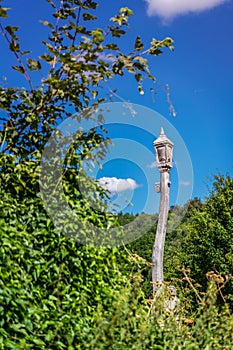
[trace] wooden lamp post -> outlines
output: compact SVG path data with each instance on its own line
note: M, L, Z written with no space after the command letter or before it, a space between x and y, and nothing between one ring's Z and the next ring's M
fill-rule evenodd
M161 192L160 201L160 205L159 212L158 221L155 240L153 248L152 257L152 274L153 294L155 294L159 287L163 285L163 263L164 247L168 214L170 191L170 179L169 181L170 170L172 167L172 160L173 148L174 144L168 139L164 132L163 128L161 128L159 137L153 143L156 155L157 166L160 171L160 183L156 183L156 192Z

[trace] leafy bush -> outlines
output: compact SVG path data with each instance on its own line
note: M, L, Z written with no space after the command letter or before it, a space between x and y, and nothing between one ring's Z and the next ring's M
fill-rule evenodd
M117 250L103 249L81 246L73 240L54 230L37 229L29 233L20 222L10 225L1 219L0 239L1 253L0 289L1 319L1 342L6 349L22 349L26 348L39 349L68 349L71 344L78 348L79 344L85 344L85 340L93 330L96 311L102 308L104 314L108 315L111 311L112 304L117 298L116 290L120 291L125 284L126 278L120 271L116 263L117 255Z
M195 211L183 228L185 235L182 245L182 249L180 253L181 263L191 270L191 276L194 280L202 285L205 290L207 283L205 276L208 271L214 271L226 278L218 282L221 289L222 295L218 302L224 302L226 298L233 309L233 280L231 277L233 269L233 183L233 179L228 175L214 175L213 188L209 198L207 198L200 211ZM228 283L225 282L229 279Z
M5 349L145 349L230 349L232 344L232 336L233 318L226 306L220 313L216 304L217 287L212 281L206 295L192 320L186 318L186 314L182 308L178 314L178 319L172 315L164 313L164 301L163 297L156 302L145 299L144 294L141 289L141 274L133 274L129 283L129 276L123 273L122 253L120 254L121 266L116 263L120 255L117 250L101 249L81 246L57 232L51 231L37 230L32 234L27 232L19 222L17 227L6 225L1 219L1 288L0 292L1 308L0 348Z

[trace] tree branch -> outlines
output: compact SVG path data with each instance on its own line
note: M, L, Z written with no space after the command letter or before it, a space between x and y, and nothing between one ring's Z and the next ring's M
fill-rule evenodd
M33 87L31 79L23 62L19 54L15 51L13 51L14 54L16 58L19 63L19 64L22 68L24 72L24 74L23 72L25 78L29 84L31 90L33 90ZM11 42L7 35L7 34L4 27L3 27L1 23L0 24L0 29L8 44L10 45Z

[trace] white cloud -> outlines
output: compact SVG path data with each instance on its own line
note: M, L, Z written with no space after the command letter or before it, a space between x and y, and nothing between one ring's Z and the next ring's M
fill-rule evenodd
M187 181L180 181L180 185L186 186L190 186L191 184L191 182Z
M157 161L155 161L146 166L149 168L152 169L158 167L158 165ZM176 167L177 166L176 162L172 162L173 166Z
M153 168L157 167L158 165L156 161L153 162L148 165L147 166L147 167L152 169Z
M100 186L106 189L110 192L113 193L117 193L122 192L128 190L133 190L139 187L135 180L130 178L124 179L113 177L103 177L97 180L99 181Z
M186 14L192 12L199 12L213 8L229 1L230 0L146 0L148 5L147 12L149 16L157 15L161 17L166 20L171 19L177 16L182 14Z

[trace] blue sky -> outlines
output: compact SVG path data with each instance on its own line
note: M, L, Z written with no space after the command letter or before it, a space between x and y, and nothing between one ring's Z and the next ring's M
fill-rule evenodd
M209 193L206 184L210 182L209 177L219 171L224 174L228 172L233 176L233 122L233 28L232 24L233 12L233 1L213 0L171 0L161 1L126 0L110 1L104 0L99 2L97 27L103 26L109 17L113 16L119 8L127 6L133 10L134 14L130 21L129 32L122 42L122 48L129 52L138 34L148 47L152 37L159 39L169 36L173 38L175 49L173 53L166 49L164 54L157 58L150 59L151 68L157 79L158 83L154 87L157 93L154 97L150 91L145 89L145 95L139 95L137 88L131 77L113 80L110 84L111 89L118 88L118 93L122 99L157 112L164 117L171 126L166 129L168 137L172 139L173 134L172 130L176 130L186 145L192 162L193 172L193 190L191 196L204 198ZM141 147L137 154L143 159L143 147L150 152L153 159L153 139L158 136L158 127L153 134L136 131L129 127L117 125L111 125L108 132L115 140L124 138L124 145L125 159L117 159L123 158L121 149L117 157L117 150L111 150L109 160L112 152L116 158L106 161L102 171L98 170L96 174L97 178L115 178L124 180L131 179L135 181L134 192L122 190L112 195L112 201L133 212L138 212L145 209L145 200L147 192L154 191L150 182L148 189L147 170L139 168L140 161L135 159L132 150L137 147L131 142L137 142ZM38 23L38 19L47 19L48 5L42 0L34 2L29 0L13 1L3 2L3 6L12 8L11 24L20 25L25 48L31 47L34 55L41 54L42 47L40 41L46 33L46 29ZM185 192L185 187L189 187L190 178L178 178L176 166L172 169L171 204L181 204L190 194L185 195L178 200L178 186ZM19 75L13 75L7 68L9 64L16 64L10 54L5 49L0 58L0 77L7 76L9 83L18 84L25 84ZM166 84L170 85L172 102L177 113L176 118L170 114L165 91ZM157 206L158 194L153 194L148 212L153 212ZM154 130L153 124L143 125L143 120L140 124L148 130ZM158 170L153 167L155 182L158 181ZM131 199L133 206L123 205ZM5 44L1 37L0 44L3 48ZM121 190L125 185L122 181ZM160 120L155 122L157 127Z

